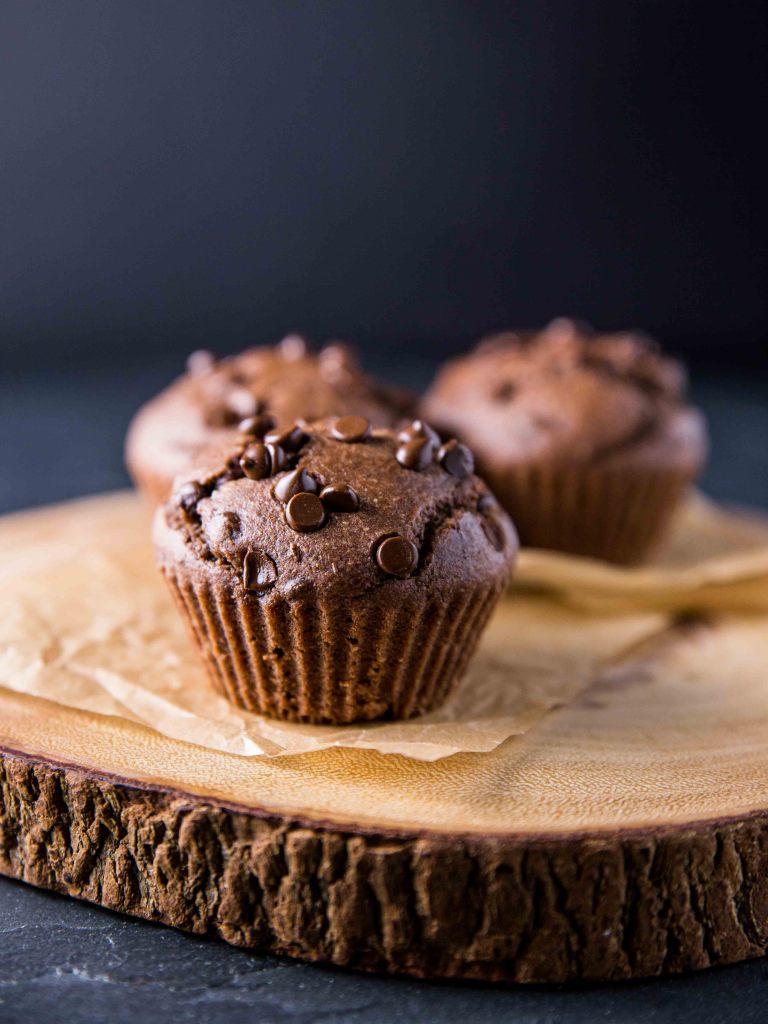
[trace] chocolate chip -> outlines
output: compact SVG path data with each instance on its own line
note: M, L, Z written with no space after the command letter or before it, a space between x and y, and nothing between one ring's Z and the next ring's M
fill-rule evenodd
M220 547L228 542L239 532L240 526L240 518L237 513L230 511L223 511L215 514L211 519L209 523L207 532L210 540L213 544Z
M331 429L331 434L334 439L347 443L354 443L361 442L370 436L371 426L366 417L351 415L341 417L335 420Z
M186 367L189 374L195 377L200 376L208 372L215 366L216 362L215 356L209 350L198 350L191 353L187 360Z
M302 468L295 468L274 485L273 492L275 497L285 505L293 496L303 492L313 494L317 493L317 483L313 476L306 470Z
M320 499L329 510L341 513L352 513L358 511L360 503L359 495L352 487L346 484L342 484L334 486L327 486L320 492Z
M245 556L243 564L243 583L246 590L260 594L266 593L274 586L278 578L278 572L274 561L269 555L257 549L249 549Z
M356 366L356 360L354 352L351 347L342 341L331 341L317 354L321 369L332 373L352 369Z
M516 392L517 388L514 382L510 380L505 380L496 385L493 389L491 396L494 401L503 402L508 402L513 398Z
M264 439L266 443L278 445L288 452L296 452L305 444L308 438L301 427L297 424L294 424L289 427L285 428L278 427L270 430L265 434Z
M286 451L280 445L266 442L265 447L270 454L272 474L280 472L286 468L288 464L288 457Z
M432 464L435 454L435 444L425 436L417 436L405 442L397 449L395 457L400 465L409 470L422 471Z
M506 538L504 530L496 517L492 515L482 518L481 525L486 537L494 548L501 553L506 546Z
M560 425L556 419L549 416L538 414L534 414L531 418L532 423L539 429L549 431L556 430Z
M450 440L439 449L438 459L442 467L450 474L460 479L467 478L474 470L474 458L469 448L455 440Z
M241 434L259 438L263 438L264 434L275 427L275 423L274 418L266 414L258 414L246 418L239 423L238 429Z
M418 563L418 549L414 543L399 535L383 538L378 544L375 550L375 558L378 565L385 573L402 578L410 576L416 568Z
M231 427L238 423L243 417L237 413L234 409L229 408L225 405L217 405L209 408L205 414L206 424L212 427L219 428Z
M260 480L270 476L272 471L272 459L269 449L263 443L254 442L245 448L239 462L240 466L247 477L254 480Z
M206 496L205 490L201 483L193 480L182 485L174 494L173 501L179 505L184 512L188 514L194 511L199 501Z
M398 440L404 444L416 438L426 438L432 442L435 447L440 447L441 440L437 432L424 421L420 419L416 419L398 432Z
M292 333L282 339L278 347L284 359L288 361L297 361L303 358L307 355L309 348L307 339L302 335L298 333Z
M245 387L237 387L230 391L226 398L226 404L227 408L235 417L237 423L248 417L256 416L261 410L261 403L257 396Z
M326 513L320 498L314 494L303 492L294 495L288 502L285 512L286 520L291 528L297 532L310 532L321 528L326 520Z

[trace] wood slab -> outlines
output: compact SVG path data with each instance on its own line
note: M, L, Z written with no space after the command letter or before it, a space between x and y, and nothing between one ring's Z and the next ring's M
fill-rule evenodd
M233 944L361 969L502 982L551 982L629 978L680 971L762 955L768 946L768 626L763 615L666 619L662 629L603 668L581 695L489 754L462 754L431 763L345 747L283 758L241 757L174 740L122 718L94 714L0 687L0 873L104 906L198 933L216 934ZM52 556L56 540L79 524L97 546L100 523L143 520L134 498L114 496L13 517L0 524L5 597L41 562L58 579Z

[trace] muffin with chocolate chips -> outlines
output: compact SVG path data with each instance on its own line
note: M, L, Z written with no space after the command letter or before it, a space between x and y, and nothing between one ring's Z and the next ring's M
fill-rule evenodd
M512 524L474 472L472 455L464 445L451 440L443 444L428 424L416 420L398 434L355 414L282 429L267 428L260 422L177 485L171 499L156 513L155 536L159 565L190 628L216 689L245 709L295 721L338 723L385 718L408 718L439 706L459 679L512 569L517 543Z
M473 353L449 363L440 372L422 405L425 415L472 446L478 460L478 469L514 520L523 544L560 550L627 564L644 560L662 538L672 514L703 465L706 453L706 430L701 414L685 402L685 377L681 365L665 357L645 336L627 333L596 336L566 320L557 320L542 332L534 335L500 334L481 343Z
M332 342L314 354L303 337L291 334L275 347L252 348L236 356L220 359L207 352L195 352L188 360L187 373L139 410L130 427L126 443L126 463L137 486L155 502L163 501L169 496L173 480L203 456L205 449L213 450L232 440L239 422L265 414L280 422L317 418L346 412L363 415L376 425L393 426L412 413L413 398L410 394L381 383L363 373L351 348L340 342Z

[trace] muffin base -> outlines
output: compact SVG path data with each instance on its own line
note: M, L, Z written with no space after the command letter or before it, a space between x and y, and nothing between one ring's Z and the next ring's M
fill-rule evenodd
M169 565L161 570L188 625L215 690L234 704L249 711L289 721L324 724L342 724L375 719L405 719L431 711L444 702L463 673L503 588L503 580L490 585L469 586L452 595L411 594L397 601L387 587L344 603L316 598L290 601L278 596L268 599L234 593L229 586L206 580L192 582Z
M627 565L646 561L666 533L670 520L696 476L696 468L664 468L637 466L631 468L592 464L571 467L524 465L502 473L489 470L484 477L512 518L523 546L551 549Z

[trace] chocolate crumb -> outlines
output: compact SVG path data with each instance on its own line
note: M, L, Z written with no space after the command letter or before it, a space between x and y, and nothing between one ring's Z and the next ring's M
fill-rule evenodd
M271 557L258 549L249 549L245 556L243 564L243 584L246 590L260 594L265 593L273 587L277 581L278 575L276 565Z
M207 532L210 540L215 546L220 547L227 544L239 531L241 524L239 515L232 511L223 511L215 514L211 519L209 523Z

